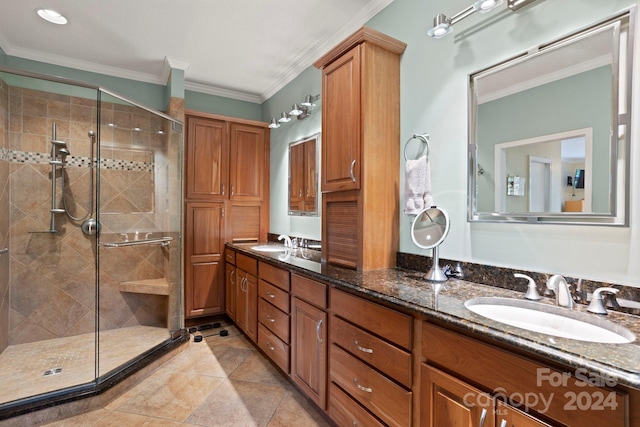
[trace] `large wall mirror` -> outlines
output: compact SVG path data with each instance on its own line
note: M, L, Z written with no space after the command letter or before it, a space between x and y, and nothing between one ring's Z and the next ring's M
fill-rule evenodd
M315 135L290 143L289 148L289 192L288 203L289 215L318 216L318 175L317 168L318 162L320 133Z
M629 148L632 63L635 7L586 29L543 45L470 76L468 221L594 224L628 226L629 174Z

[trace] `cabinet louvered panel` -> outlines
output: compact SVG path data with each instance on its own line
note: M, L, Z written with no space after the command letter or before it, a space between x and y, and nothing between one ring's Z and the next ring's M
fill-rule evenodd
M340 200L338 201L327 201L325 207L324 215L326 216L326 236L323 240L323 244L326 245L327 262L334 264L342 265L351 268L356 268L358 259L358 208L356 200Z

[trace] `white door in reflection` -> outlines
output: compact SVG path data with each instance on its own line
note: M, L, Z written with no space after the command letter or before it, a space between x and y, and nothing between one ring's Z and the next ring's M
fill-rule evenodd
M529 156L529 181L530 185L529 192L529 212L548 212L550 208L551 184L551 159L534 156Z

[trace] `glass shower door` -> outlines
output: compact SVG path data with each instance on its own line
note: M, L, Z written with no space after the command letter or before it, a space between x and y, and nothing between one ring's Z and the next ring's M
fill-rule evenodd
M170 338L170 331L179 329L180 307L179 303L181 272L180 228L181 200L181 134L173 131L172 121L107 93L102 93L100 106L99 187L98 219L101 226L99 252L100 265L99 280L99 377L108 376L122 365L133 362L150 350L161 345Z

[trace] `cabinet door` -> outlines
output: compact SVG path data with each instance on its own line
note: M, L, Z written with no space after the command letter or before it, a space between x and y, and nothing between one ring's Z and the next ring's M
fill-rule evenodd
M230 131L230 200L245 201L262 201L264 193L264 176L266 141L266 130L261 127L243 124L232 123Z
M224 271L223 267L224 237L224 207L222 203L188 202L186 206L186 266L185 289L185 303L186 317L190 317L214 314L224 313Z
M227 198L228 186L228 140L226 122L218 120L188 117L188 122L186 144L186 199L219 200Z
M322 136L322 192L351 190L360 188L360 176L361 164L360 148L361 140L360 117L360 46L357 46L323 69Z
M255 342L257 339L257 278L241 269L236 267L237 282L236 287L236 324L240 329L244 331L247 336Z
M297 298L292 298L292 351L291 376L294 382L304 391L307 396L323 410L325 409L326 395L326 366L327 344L326 335L327 327L326 323L327 313Z
M550 427L550 425L538 419L531 415L521 411L501 401L497 401L496 423L496 427Z
M225 307L227 315L234 321L236 320L236 316L235 312L236 306L236 287L237 285L236 268L234 265L226 263L226 268L225 293Z
M317 183L316 179L317 175L316 166L316 142L314 140L304 144L304 155L305 159L304 164L304 185L305 189L304 198L304 211L316 211L316 205Z
M305 144L297 144L291 146L289 153L290 158L289 162L289 171L290 175L289 180L289 210L302 210L303 208L305 196L305 184L304 180L305 176L304 171L304 163L305 159L304 152Z
M456 378L446 374L430 366L423 364L421 371L421 427L430 427L454 426L463 427L494 427L494 417L493 413L494 401L492 397L485 393Z

